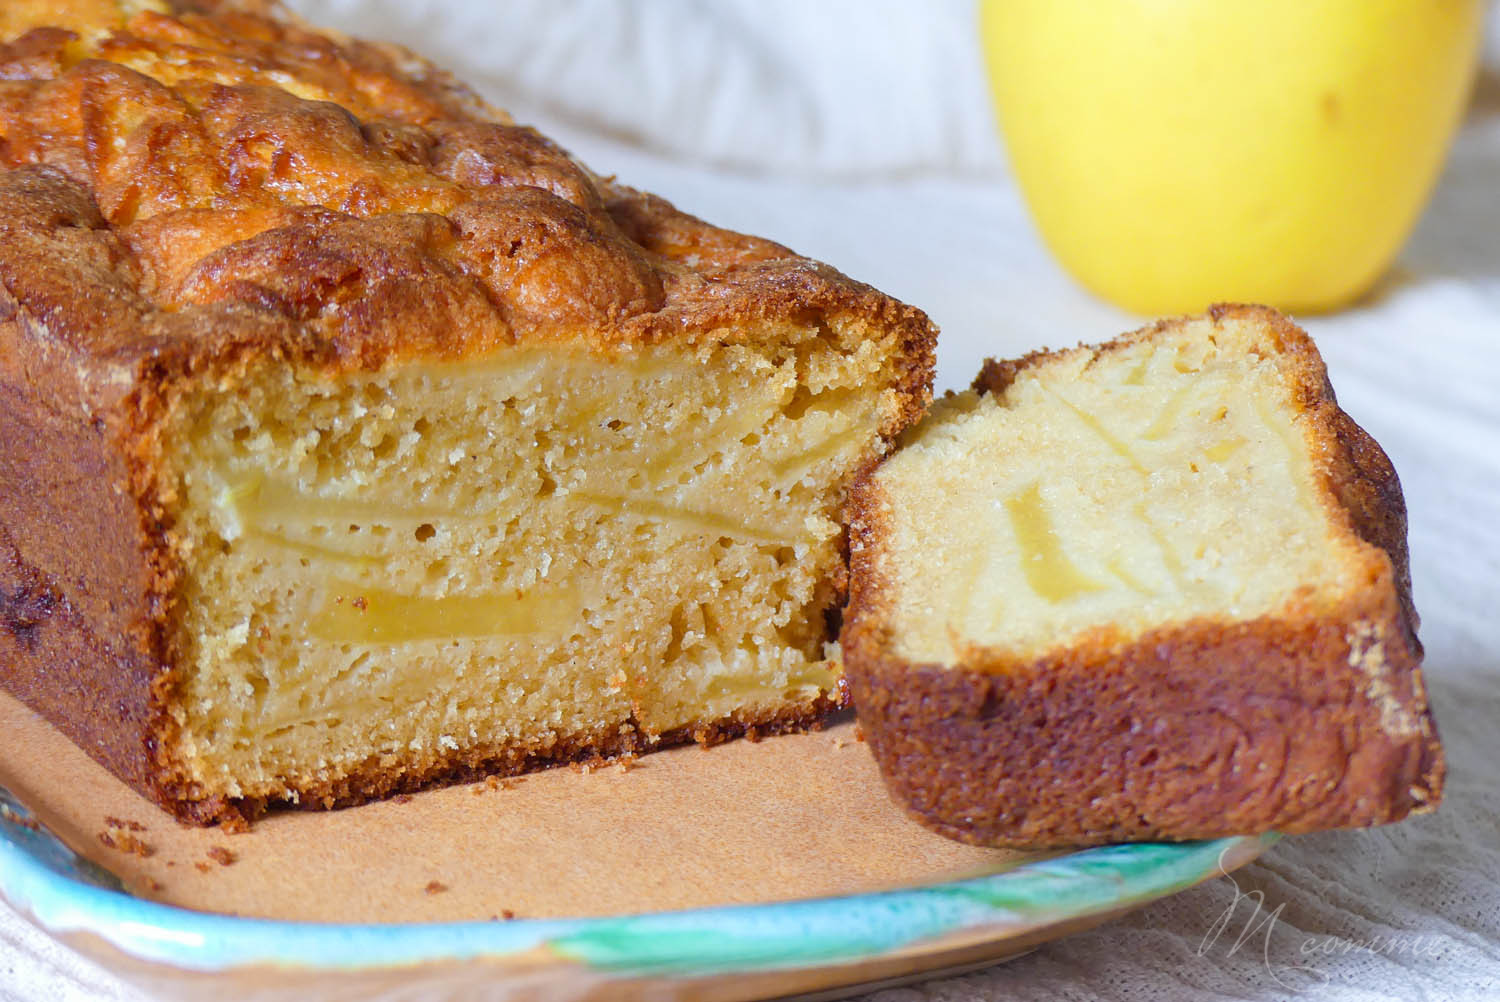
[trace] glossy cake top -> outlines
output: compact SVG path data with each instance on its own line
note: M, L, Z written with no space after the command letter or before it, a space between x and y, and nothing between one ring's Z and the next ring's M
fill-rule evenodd
M292 24L259 3L20 0L0 9L0 273L16 306L51 337L93 356L157 354L174 345L196 357L241 346L319 360L334 367L373 366L392 356L466 357L500 344L564 333L606 342L649 342L668 337L736 338L727 328L758 320L811 322L839 314L900 331L914 363L911 390L929 380L932 331L922 314L776 244L712 227L652 197L599 179L533 129L517 125L432 67L397 47L350 40Z

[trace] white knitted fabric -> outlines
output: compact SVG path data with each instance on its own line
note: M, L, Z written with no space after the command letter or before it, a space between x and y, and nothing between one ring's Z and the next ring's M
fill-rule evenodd
M939 384L966 384L984 356L1107 338L1139 323L1079 292L1040 248L1006 172L991 125L968 3L808 3L803 0L512 0L504 4L426 0L293 0L313 20L405 42L482 86L491 98L561 139L594 168L666 195L691 212L787 243L928 310L941 327ZM1393 273L1365 303L1335 316L1303 319L1325 355L1341 403L1388 451L1401 474L1410 511L1413 573L1430 693L1451 764L1445 800L1437 814L1378 830L1290 838L1244 870L984 972L875 993L880 1002L999 1000L1149 1002L1159 999L1479 1000L1500 998L1500 23L1492 16L1486 72L1438 193ZM141 1000L111 974L55 944L0 903L0 1000Z

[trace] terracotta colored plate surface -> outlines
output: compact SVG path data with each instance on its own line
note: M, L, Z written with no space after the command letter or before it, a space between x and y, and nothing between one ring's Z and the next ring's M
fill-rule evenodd
M485 998L624 996L742 999L834 990L1006 957L1238 866L1269 846L1271 839L1118 847L1045 857L958 845L928 832L892 806L851 720L805 735L670 751L591 771L553 770L510 781L469 784L337 812L279 812L239 835L182 827L122 785L26 707L0 693L0 781L24 807L0 817L0 893L44 927L134 979L170 993L232 983L257 997L379 998L421 988L423 997L463 997L482 985ZM17 822L27 810L68 848ZM89 861L118 877L123 891L108 886Z

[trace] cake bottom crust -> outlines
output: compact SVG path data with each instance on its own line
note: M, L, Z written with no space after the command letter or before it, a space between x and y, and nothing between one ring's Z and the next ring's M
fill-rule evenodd
M847 684L841 679L836 692L820 694L808 701L755 711L738 711L719 719L693 722L654 736L647 733L632 720L594 730L561 735L547 747L517 744L465 749L419 764L387 764L375 755L360 763L338 780L288 791L286 797L189 799L168 794L161 804L181 821L203 826L218 825L229 831L245 830L257 818L280 806L314 811L337 809L431 788L497 777L508 777L570 764L600 765L695 742L705 748L740 737L757 742L761 737L819 729L830 716L848 706Z
M1028 664L1001 664L975 651L959 666L913 665L889 658L857 627L845 635L846 668L853 702L891 794L915 820L950 838L986 846L1037 849L1143 840L1183 841L1280 831L1288 834L1387 823L1437 807L1445 764L1422 686L1416 650L1399 626L1393 593L1386 609L1348 609L1348 615L1184 624L1119 643L1104 634Z

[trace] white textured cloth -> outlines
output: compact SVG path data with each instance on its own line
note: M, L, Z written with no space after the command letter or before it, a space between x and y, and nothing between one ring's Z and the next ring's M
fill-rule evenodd
M974 172L998 168L1000 152L984 102L953 100L956 94L983 95L982 65L974 40L971 0L863 0L859 2L808 2L801 0L509 0L502 4L430 0L288 0L311 20L365 36L402 40L494 97L521 121L546 124L548 134L580 149L601 133L662 156L718 167L877 178L920 169Z
M941 326L939 384L965 384L984 356L1104 339L1138 322L1087 297L1058 270L1034 237L993 135L968 3L807 3L802 0L513 0L506 4L394 0L292 0L307 16L360 34L397 39L439 60L566 144L597 169L658 192L713 221L775 238L927 309ZM1383 444L1400 470L1410 510L1413 573L1432 700L1451 765L1445 801L1437 814L1378 830L1288 838L1252 866L1085 934L1044 946L1028 957L975 974L876 993L879 1001L1204 999L1473 1000L1500 998L1500 442L1500 15L1491 19L1488 66L1434 202L1392 274L1365 303L1337 315L1305 320L1325 356L1342 405ZM0 905L0 999L140 1000L113 976L63 949Z

